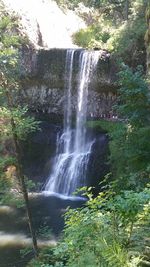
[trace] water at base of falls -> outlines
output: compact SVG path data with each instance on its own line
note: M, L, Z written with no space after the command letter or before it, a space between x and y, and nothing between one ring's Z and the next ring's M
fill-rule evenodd
M79 58L79 72L78 76L77 101L76 120L76 124L74 129L72 129L72 98L73 92L72 83L73 69L74 57L76 50L71 50L71 49L67 51L66 58L66 64L65 75L66 85L65 83L66 91L66 100L64 118L64 127L62 135L58 137L57 142L56 155L54 159L52 171L50 175L47 180L45 187L45 193L56 193L64 195L69 196L78 188L86 185L86 181L87 169L92 146L94 140L87 139L86 125L86 119L88 99L88 87L91 76L95 68L99 58L99 54L98 51L89 51L81 50Z

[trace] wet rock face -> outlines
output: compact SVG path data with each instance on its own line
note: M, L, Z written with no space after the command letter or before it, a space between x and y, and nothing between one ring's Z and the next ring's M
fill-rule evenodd
M49 88L45 85L36 85L22 91L22 95L20 103L22 101L26 103L32 111L47 113L49 114L54 113L59 115L63 115L64 113L65 101L66 96L65 98L64 90L56 88ZM92 92L92 89L89 93L87 111L88 117L101 117L102 115L111 113L112 109L112 107L116 102L116 94L112 92L98 92L94 90ZM72 109L75 113L77 102L77 95L75 92L72 98Z
M56 147L57 136L62 130L62 126L59 124L49 123L48 121L44 121L40 123L40 130L35 133L34 133L23 143L22 144L22 155L23 153L22 159L24 171L25 175L30 179L31 179L36 182L40 182L39 188L40 190L43 184L44 184L52 166L52 159L55 153Z
M97 195L99 192L101 188L100 182L103 180L104 180L105 175L109 172L110 168L110 166L108 162L109 149L108 145L109 139L106 133L95 133L97 132L94 133L95 137L95 141L93 144L88 166L87 177L88 185L93 187L93 193Z
M65 83L66 75L65 71L66 55L66 49L52 49L50 50L42 50L37 53L30 55L29 54L25 58L25 62L28 71L23 75L22 84L22 89L21 94L18 100L20 103L28 105L30 109L37 112L61 114L64 114L65 98L66 98L65 89ZM117 87L115 86L116 74L116 66L113 59L106 52L102 53L100 50L100 59L89 84L88 111L88 116L95 117L99 117L103 114L108 114L112 109L113 104L116 102L116 93ZM78 72L79 56L82 49L77 49L74 56L73 71L72 84L73 88L72 107L73 111L77 110L76 109L77 101L77 91L76 89L78 85Z

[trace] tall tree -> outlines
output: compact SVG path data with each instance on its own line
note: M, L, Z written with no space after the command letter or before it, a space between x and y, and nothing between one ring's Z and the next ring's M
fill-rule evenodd
M125 5L126 12L125 13L125 19L128 20L129 10L129 0L126 0Z
M0 15L0 43L1 47L0 56L0 88L2 99L0 110L1 119L2 121L0 129L1 136L8 138L12 138L15 153L16 165L16 170L18 179L22 193L24 198L30 232L32 238L33 250L36 257L38 253L37 242L33 224L31 211L30 208L28 194L24 176L21 161L20 144L20 140L24 139L28 133L36 129L38 123L34 121L34 119L25 116L27 111L27 108L18 107L16 104L16 98L17 90L19 90L19 76L20 70L19 47L22 42L22 38L16 33L17 19L16 17L11 17L3 11Z
M148 180L150 169L149 161L150 155L150 145L149 141L150 131L150 103L149 92L148 88L147 83L143 78L142 73L140 68L133 72L128 66L124 66L122 70L119 74L120 94L118 97L119 104L117 105L117 109L119 116L123 118L123 121L117 129L113 132L111 134L112 139L110 143L111 149L111 155L112 165L114 169L114 176L117 177L119 187L123 187L127 189L135 189L135 187L140 190L140 187L144 187Z
M145 41L147 49L147 73L149 78L150 76L150 4L149 2L146 10L146 20L148 28L147 29L145 36Z

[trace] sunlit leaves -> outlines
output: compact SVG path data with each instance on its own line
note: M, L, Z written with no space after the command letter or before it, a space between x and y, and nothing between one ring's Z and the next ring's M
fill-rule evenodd
M28 134L36 130L39 124L39 123L34 120L34 118L27 116L26 115L27 111L27 107L21 108L23 107L19 107L11 109L11 110L7 108L3 107L4 108L0 108L0 115L1 119L0 126L0 134L1 138L9 138L13 136L13 134L16 134L17 138L22 140L26 138ZM12 126L11 119L13 119L16 127L12 131Z
M133 73L131 69L126 66L124 66L122 70L119 74L119 82L121 87L120 92L120 97L119 99L122 104L118 109L121 115L125 118L127 118L131 125L136 127L145 125L149 122L150 106L150 100L149 96L148 87L145 81L142 76L142 73L140 69Z
M140 66L134 73L128 66L123 66L123 67L119 74L119 83L120 87L118 99L118 106L116 107L118 114L118 116L122 118L124 122L124 126L119 129L115 128L110 134L111 138L110 144L111 154L111 160L113 171L115 177L118 181L118 190L121 186L124 188L132 189L136 187L138 191L140 187L144 187L148 180L148 173L146 170L149 163L150 153L150 145L149 141L150 131L150 99L148 86L146 82L143 78Z
M89 256L94 261L92 266L97 267L101 266L104 267L129 267L138 266L142 253L143 247L139 248L134 244L134 240L138 242L144 239L145 234L142 233L148 224L147 210L148 210L150 198L150 191L148 188L139 193L135 193L134 191L125 191L117 195L113 191L109 191L101 193L95 198L90 198L85 207L75 210L69 209L66 214L65 217L66 226L64 232L64 239L63 239L53 253L63 261L65 261L67 267L79 267L84 266L85 262L89 266L85 259ZM88 196L90 188L87 193Z

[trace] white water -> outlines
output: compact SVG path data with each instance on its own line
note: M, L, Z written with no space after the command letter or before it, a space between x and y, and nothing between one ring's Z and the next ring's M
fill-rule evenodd
M86 185L86 179L88 163L93 141L87 139L86 126L85 128L86 120L88 97L88 85L92 74L98 61L99 56L99 52L82 51L80 52L79 63L79 67L78 90L76 118L76 125L74 130L72 130L72 104L71 106L73 91L72 84L73 66L74 60L75 50L68 50L66 57L66 95L67 99L66 104L66 108L64 117L64 127L63 134L58 138L57 143L56 155L54 159L53 168L51 175L49 177L44 190L48 193L58 193L69 196L79 187Z

